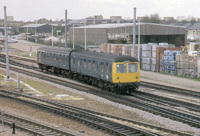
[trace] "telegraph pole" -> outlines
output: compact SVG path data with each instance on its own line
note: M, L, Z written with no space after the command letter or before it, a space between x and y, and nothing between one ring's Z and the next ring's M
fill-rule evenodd
M6 55L6 61L7 75L7 79L9 79L9 62L8 49L8 39L7 26L7 19L6 6L4 6L4 19L5 33L5 47L6 53L5 51Z
M67 42L67 38L68 40L67 35L67 10L65 10L65 47L66 49L68 47Z
M133 57L135 57L135 50L136 36L136 8L134 8L134 11L133 24L134 22L133 27Z

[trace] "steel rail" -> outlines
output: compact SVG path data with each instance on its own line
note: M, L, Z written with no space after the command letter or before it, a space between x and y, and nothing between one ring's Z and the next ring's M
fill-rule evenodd
M14 96L10 96L9 94L2 94L1 92L0 96L6 97L10 99L16 100L24 103L39 107L44 110L44 109L63 116L68 117L75 120L88 125L108 132L117 135L124 136L133 135L150 136L157 136L157 134L141 129L131 126L123 125L106 119L95 115L83 113L78 113L80 112L70 110L66 110L66 109L44 104L36 102L18 98Z

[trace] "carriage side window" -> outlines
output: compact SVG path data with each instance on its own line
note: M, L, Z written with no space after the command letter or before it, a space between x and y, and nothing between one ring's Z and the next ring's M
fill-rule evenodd
M53 55L53 60L56 61L56 54Z
M96 69L98 72L99 68L99 62L97 60L96 65Z
M44 53L42 52L41 52L41 58L45 58L43 57Z
M45 58L49 59L49 53L47 51L47 57Z
M83 65L85 69L87 67L86 60L87 59L84 59L84 62Z
M104 70L104 64L105 63L101 62L100 69L100 70L103 74Z
M51 52L49 58L52 58L52 54Z
M129 73L133 73L138 72L138 69L137 64L128 64L128 71Z
M109 72L112 72L112 64L110 62L109 67Z
M73 59L71 62L73 61L73 65L75 65L75 62L76 58L74 56Z
M127 73L127 68L126 64L117 64L117 73Z
M62 58L61 54L60 56L59 54L59 60L61 63Z
M80 67L82 67L83 63L83 59L80 59Z
M66 62L68 63L69 60L69 56L66 57Z
M91 62L92 61L88 60L88 70L91 70Z
M62 60L63 63L65 63L65 55L63 55Z
M108 63L106 63L105 68L105 73L108 73Z
M78 67L80 67L80 59L78 57Z
M93 62L93 71L97 70L96 69L96 65L94 60Z

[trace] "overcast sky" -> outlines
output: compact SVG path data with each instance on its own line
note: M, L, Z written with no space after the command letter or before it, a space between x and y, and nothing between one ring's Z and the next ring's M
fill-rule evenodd
M137 16L143 16L158 13L160 17L167 17L188 16L200 17L200 0L0 0L0 18L4 18L4 6L8 7L7 8L7 16L14 16L14 20L21 21L31 21L43 18L55 20L56 19L65 19L65 10L68 9L68 19L80 19L96 15L103 15L104 18L108 18L111 16L122 16L122 18L128 17L133 18L133 7L137 7Z

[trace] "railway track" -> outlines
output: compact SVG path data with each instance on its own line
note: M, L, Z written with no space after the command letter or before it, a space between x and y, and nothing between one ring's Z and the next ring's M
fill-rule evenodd
M191 111L200 112L200 104L186 102L184 101L178 100L171 98L161 96L152 94L150 93L143 92L138 90L139 91L134 92L133 95L136 98L147 101L147 102L151 102L156 103L162 105L178 107L183 107Z
M141 80L140 85L146 87L153 88L161 90L168 92L184 95L198 97L196 98L200 98L200 92L198 92L191 90L180 88L174 87L163 85L158 84L154 83L144 82L146 81L142 81ZM22 57L11 55L8 56L11 57L13 59L21 60L22 61L26 61L34 63L36 63L36 60L34 59L23 57ZM27 67L29 67L34 70L40 71L39 70L39 68L30 66ZM25 66L19 63L17 63L13 61L12 62L21 67L25 67ZM2 58L5 58L5 54L0 54L1 59Z
M152 105L147 105L146 103L140 102L136 102L132 100L125 101L124 98L124 97L113 94L108 92L104 92L104 94L100 94L98 93L103 91L102 90L100 91L97 89L93 87L89 87L89 89L87 85L85 86L84 85L82 86L80 87L79 88L86 91L91 93L91 92L95 93L100 96L116 102L124 104L132 107L137 108L151 112L155 114L158 114L164 116L168 118L170 118L186 123L196 127L199 128L199 117L192 116L184 113L180 113L175 111L174 113L174 111L170 113L169 114L169 110L164 108L164 109L158 106L153 105L153 108ZM58 84L65 85L66 85L66 82L64 81L61 82L61 80L55 79L53 82L56 80ZM48 77L47 75L44 76L47 76L46 78L42 76L41 75L42 79L47 79ZM83 89L83 87L87 87L87 88ZM189 116L191 118L185 118ZM154 110L149 110L152 108ZM76 85L75 85L76 87L78 86ZM65 82L64 84L62 83ZM21 71L20 69L19 71ZM33 75L35 75L34 73ZM95 90L97 91L94 91ZM105 95L106 94L108 95ZM121 97L123 98L120 98Z
M75 112L76 113L92 116L96 116L107 120L114 120L123 124L123 122L128 122L130 126L130 124L131 124L142 127L146 127L149 131L150 130L154 132L154 134L145 131L145 135L149 133L151 135L168 135L173 134L185 136L191 136L190 134L186 133L179 132L167 129L160 127L158 127L144 123L139 122L131 120L118 117L106 114L93 111L80 108L73 106L72 106L65 104L39 98L23 94L16 92L5 90L0 89L0 95L6 97L8 97L12 99L16 99L16 95L18 97L17 100L20 101L27 103L29 103L30 100L34 100L34 102L42 102L43 104L47 104L48 106L51 105L54 107L58 108L58 107L66 110ZM120 125L119 129L122 130ZM105 124L106 121L105 120L103 124ZM28 102L27 99L30 99ZM44 109L44 106L41 107ZM72 118L74 119L74 115ZM65 114L65 111L61 111L64 112ZM89 123L87 122L86 122L87 124ZM92 124L93 126L95 125L93 124ZM100 128L100 126L97 127ZM126 129L127 131L129 130L127 129ZM25 98L25 102L24 100ZM58 114L60 114L59 112ZM96 120L95 122L97 122ZM101 122L100 124L102 124ZM89 125L91 125L90 123ZM110 126L109 128L111 128ZM131 131L132 133L132 130ZM116 135L116 132L115 133ZM138 134L139 136L139 133Z
M141 86L143 86L157 89L172 93L174 93L184 95L191 96L195 97L200 98L200 92L198 92L186 89L174 87L163 85L152 83L142 81L141 84Z
M88 112L89 111L79 112L82 111L78 108L69 106L68 108L66 104L65 107L61 108L56 106L57 104L54 102L51 103L47 100L45 101L49 103L47 104L42 103L37 101L43 101L44 103L44 100L31 97L27 95L19 95L22 96L25 98L30 98L36 100L34 101L21 98L15 96L13 96L17 94L10 95L11 92L3 93L2 94L3 90L1 90L0 96L15 100L41 108L42 110L46 110L60 115L63 116L67 117L85 124L89 126L96 127L94 128L99 129L103 131L109 132L110 134L122 136L136 135L141 136L157 136L158 134L146 131L147 130L140 129L133 126L124 125L101 117L99 116L94 115Z
M3 114L2 116L0 112L1 117L3 117L3 121L5 125L7 125L12 126L14 122L15 126L15 128L19 129L34 135L41 136L75 136L77 135L66 131L65 131L52 127L48 125L43 124L27 119L20 117L15 116L10 114Z

